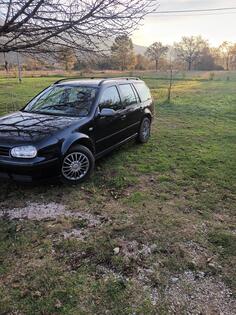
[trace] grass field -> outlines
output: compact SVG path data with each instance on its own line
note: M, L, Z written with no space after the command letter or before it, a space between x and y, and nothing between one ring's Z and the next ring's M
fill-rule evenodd
M153 76L144 76L156 101L156 119L153 124L151 141L142 146L131 143L98 161L93 178L81 186L69 187L54 183L31 186L26 186L9 183L0 183L0 209L16 212L30 207L39 212L47 203L57 211L62 206L61 215L51 219L33 220L12 220L6 215L0 221L0 314L36 315L61 314L69 315L94 314L232 314L236 311L235 299L236 277L236 227L235 223L236 187L236 75L232 73L229 80L227 73L210 81L207 73L201 76L179 76L174 84L171 104L166 103L167 80ZM1 114L20 107L36 93L56 79L52 78L26 78L21 85L14 79L0 79L0 104ZM66 211L72 215L66 216Z

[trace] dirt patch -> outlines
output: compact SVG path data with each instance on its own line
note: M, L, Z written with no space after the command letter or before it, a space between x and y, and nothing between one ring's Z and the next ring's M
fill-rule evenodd
M29 203L24 207L20 208L6 209L0 210L0 217L6 217L10 219L26 219L35 220L54 219L59 216L72 216L73 214L72 212L66 211L65 206L57 203L52 202L50 203Z
M69 231L66 231L62 232L62 234L63 238L67 239L71 238L75 238L81 240L83 240L88 236L89 232L87 229L81 228L77 228L79 229L73 229Z
M159 300L159 294L157 288L152 287L151 285L145 284L144 283L142 277L140 280L140 274L136 277L128 277L119 272L117 272L107 267L101 265L97 265L96 270L97 274L98 274L107 280L113 278L117 280L122 281L128 283L135 283L137 287L141 288L142 291L149 297L150 301L153 306L157 305L157 304ZM142 273L143 272L140 267L139 274L140 272Z
M123 196L128 197L133 193L138 191L141 192L150 192L150 188L153 188L154 185L157 184L158 180L158 175L139 175L138 179L138 183L134 184L136 185L131 185L126 188L123 192Z
M136 241L137 240L131 241L129 241L122 239L116 242L118 243L119 255L121 255L127 259L131 259L136 261L141 260L141 261L146 258L157 250L157 248L156 244L146 245L148 244L142 244Z
M114 255L120 255L128 260L133 259L138 263L137 268L134 269L132 274L127 275L122 272L117 272L109 268L97 265L97 273L106 278L112 277L127 282L135 283L148 295L153 306L163 303L168 306L168 314L206 315L229 315L236 314L236 301L231 290L226 286L220 277L213 276L200 271L196 272L188 271L171 277L166 287L163 295L153 283L152 279L159 267L157 263L145 267L141 265L141 261L156 251L156 244L146 245L141 244L136 241L128 241L121 239L118 246L114 250ZM189 253L190 257L196 265L200 264L207 263L209 259L209 254L206 249L194 242L188 242L184 245L184 249Z
M190 241L180 244L180 248L184 254L185 258L186 256L190 262L195 266L199 268L201 267L205 267L205 266L210 260L211 259L212 260L213 258L211 254L207 249L201 246L197 243L193 241Z
M169 310L169 314L191 314L196 315L200 314L215 315L229 315L236 314L236 302L229 288L222 282L220 278L217 279L211 276L207 276L202 272L195 273L188 271L183 274L172 277L165 293L167 302L170 306Z
M62 204L52 202L47 204L45 203L28 203L25 207L21 208L17 208L0 210L0 218L6 218L12 220L23 220L46 221L54 221L54 223L50 223L49 228L55 229L58 222L58 218L71 218L73 219L72 223L69 223L69 228L62 227L60 231L57 232L57 238L66 238L64 239L73 238L83 240L88 237L93 229L107 222L108 218L104 216L87 212L78 211L74 210L74 211L67 210L63 204Z
M65 206L62 204L52 202L50 203L28 203L25 207L21 208L17 208L2 210L0 210L0 217L6 217L10 219L15 219L24 220L22 219L36 220L55 219L61 216L66 217L79 218L87 220L87 226L90 227L96 226L100 223L100 219L96 216L89 213L77 211L72 211L66 210Z

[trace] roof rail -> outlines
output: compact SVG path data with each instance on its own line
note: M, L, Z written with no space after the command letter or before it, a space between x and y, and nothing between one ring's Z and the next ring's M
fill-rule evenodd
M64 78L60 79L53 83L54 85L64 81L71 80L76 80L81 79L79 80L86 79L99 79L97 80L101 79L100 83L99 81L99 86L105 82L111 80L141 80L137 77L117 77L109 78L93 77L67 77L69 78Z
M57 84L64 81L71 80L76 80L81 79L79 80L84 79L98 79L100 78L90 77L85 78L87 77L67 77L69 78L64 78L60 79L53 83L53 84Z
M100 80L99 86L103 84L105 82L111 80L141 80L137 77L115 77L111 78L106 78L101 81Z
M54 84L58 84L58 83L72 79L76 79L74 78L63 78L61 79L60 79L53 83Z

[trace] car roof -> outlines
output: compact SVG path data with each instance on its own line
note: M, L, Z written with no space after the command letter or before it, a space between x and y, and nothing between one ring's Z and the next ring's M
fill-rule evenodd
M104 85L118 84L131 83L144 82L137 78L125 77L121 77L117 78L115 77L113 78L97 78L85 79L71 78L73 79L68 78L62 79L55 82L54 84L57 85L66 86L64 85L85 86L98 87Z

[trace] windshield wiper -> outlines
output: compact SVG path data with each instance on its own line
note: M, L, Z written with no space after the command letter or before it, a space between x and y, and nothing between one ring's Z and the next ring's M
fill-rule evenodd
M50 105L40 108L43 110L53 108L64 107L68 105L70 103L65 103L67 104L58 104Z

